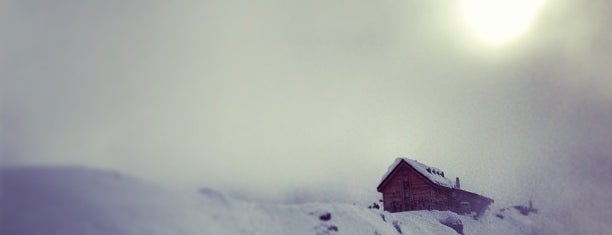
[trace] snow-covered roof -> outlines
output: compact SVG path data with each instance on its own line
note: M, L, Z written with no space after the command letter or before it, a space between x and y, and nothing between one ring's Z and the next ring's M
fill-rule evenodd
M438 168L428 166L415 160L402 157L397 157L393 164L389 167L387 171L383 176L380 184L382 184L385 180L402 161L407 163L432 182L440 186L450 188L454 188L455 184L451 179L445 178L443 171Z

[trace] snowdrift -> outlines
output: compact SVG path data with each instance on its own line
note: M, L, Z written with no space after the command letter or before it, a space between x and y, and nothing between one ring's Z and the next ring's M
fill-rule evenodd
M547 223L537 214L523 215L513 210L489 212L479 220L445 211L424 211L397 213L392 214L349 204L336 204L314 203L291 205L252 203L233 199L211 189L205 188L191 192L175 191L114 172L72 167L23 167L0 170L0 234L6 235L67 234L93 235L104 234L122 235L201 234L290 234L318 235L347 234L353 235L414 234L459 234L454 229L441 223L448 222L461 225L464 234L559 234L563 232L550 230L546 227Z

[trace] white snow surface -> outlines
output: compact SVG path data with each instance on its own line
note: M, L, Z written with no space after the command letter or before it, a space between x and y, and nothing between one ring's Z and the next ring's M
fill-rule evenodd
M438 168L429 166L412 159L407 158L403 157L399 157L395 159L394 163L390 165L387 171L381 179L381 184L385 180L400 163L404 161L413 167L419 172L429 179L431 181L441 186L449 188L454 188L455 182L441 175L442 170ZM430 169L429 171L426 169Z
M24 167L0 169L0 235L73 234L86 235L111 234L115 235L220 234L261 234L272 235L276 234L317 235L347 234L354 235L399 234L397 227L405 234L458 234L438 221L450 218L462 220L465 234L561 234L562 232L543 229L537 215L524 216L510 210L505 211L505 219L500 219L489 213L479 220L445 211L425 211L390 213L349 204L310 203L289 205L255 203L236 200L214 190L205 188L192 191L172 190L117 173L86 168L62 167ZM332 216L329 220L323 220L319 217L328 213Z

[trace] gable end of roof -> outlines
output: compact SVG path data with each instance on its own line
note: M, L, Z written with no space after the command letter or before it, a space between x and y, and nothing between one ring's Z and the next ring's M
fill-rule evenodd
M420 175L429 183L436 187L446 190L453 189L453 187L447 183L446 185L434 181L429 177L423 174L427 174L422 172L410 163L404 158L398 158L391 166L387 173L383 176L383 178L377 187L377 192L382 192L382 189L386 183L387 183L389 178L393 178L391 177L396 171L396 170L400 165L405 164L407 165L415 171ZM425 169L436 169L436 171L441 171L435 168L429 167L423 164L422 165L428 168ZM415 162L417 161L412 160ZM445 179L444 177L442 176Z

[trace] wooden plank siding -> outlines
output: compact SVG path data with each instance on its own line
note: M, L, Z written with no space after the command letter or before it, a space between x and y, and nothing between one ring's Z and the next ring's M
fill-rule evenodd
M388 177L388 181L382 186L383 200L383 205L386 210L392 212L429 209L448 210L450 199L450 194L449 190L444 190L437 187L414 169L407 164L400 164Z

